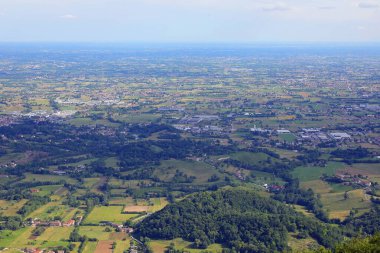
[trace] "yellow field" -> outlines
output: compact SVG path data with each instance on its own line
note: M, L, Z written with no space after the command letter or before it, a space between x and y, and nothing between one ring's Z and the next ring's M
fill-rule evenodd
M147 212L149 210L149 206L143 206L131 205L133 206L128 206L124 207L123 212L130 213L138 213Z
M149 211L150 212L156 212L164 208L168 203L169 202L165 199L167 198L153 198L149 200L153 203L153 206L150 206Z
M281 120L291 120L296 118L296 116L294 115L282 115L284 116L279 116L272 119Z
M68 240L71 232L73 231L74 227L48 227L38 238L38 240L44 241L45 240L50 242L53 241L59 241Z
M313 189L314 192L318 194L322 194L331 192L332 190L332 189L329 184L324 181L317 179L319 180L315 180L303 182L300 183L301 188L306 189Z
M21 200L18 202L12 201L0 200L0 213L3 213L4 216L12 216L16 215L18 210L28 201L26 200Z
M351 209L358 209L359 214L369 210L371 206L371 202L364 194L363 189L353 190L348 192L348 198L344 200L344 192L321 194L321 200L323 204L325 209L329 211L329 218L336 218L342 220L347 217Z
M126 250L129 249L130 245L130 239L126 239L128 240L117 241L117 244L115 249L113 253L122 253Z

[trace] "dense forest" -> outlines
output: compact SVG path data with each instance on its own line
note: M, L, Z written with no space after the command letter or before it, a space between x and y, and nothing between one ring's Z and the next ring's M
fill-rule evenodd
M360 237L345 241L338 244L331 250L329 249L321 248L317 250L304 252L307 253L333 253L331 252L338 253L356 253L360 252L365 253L373 253L380 252L380 234L374 234L376 235L365 237Z
M138 225L138 234L143 237L147 237L155 239L171 239L180 237L194 242L194 247L204 248L213 243L227 243L227 247L243 252L281 252L288 249L287 241L288 233L293 232L315 238L322 246L331 247L342 238L343 234L339 229L298 213L286 205L275 200L260 196L252 190L241 188L229 188L211 192L197 193L184 200L170 205L161 211L150 216Z

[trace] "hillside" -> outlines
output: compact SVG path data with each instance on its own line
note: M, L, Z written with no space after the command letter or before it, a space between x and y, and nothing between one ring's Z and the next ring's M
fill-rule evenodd
M299 237L311 236L322 245L330 247L339 240L341 234L339 230L306 217L296 212L291 208L277 201L263 197L252 191L244 188L229 188L211 192L197 193L179 202L170 205L146 219L138 225L138 232L140 236L156 239L167 239L182 238L194 242L194 247L204 248L213 243L222 243L227 247L242 251L257 252L270 252L283 251L288 248L287 239L289 232L297 232Z

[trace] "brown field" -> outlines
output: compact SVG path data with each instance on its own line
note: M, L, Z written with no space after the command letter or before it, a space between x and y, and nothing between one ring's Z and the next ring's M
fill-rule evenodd
M110 253L114 252L112 250L112 245L113 241L99 241L96 248L95 253Z
M147 212L149 210L149 206L140 206L135 205L131 206L126 206L123 211L123 212L128 213L136 213Z
M115 240L120 241L126 238L128 238L128 237L126 233L118 232L112 232L114 233L110 233L109 238L111 240Z

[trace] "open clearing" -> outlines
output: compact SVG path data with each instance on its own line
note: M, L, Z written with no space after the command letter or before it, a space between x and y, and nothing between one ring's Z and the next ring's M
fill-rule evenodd
M323 174L330 175L328 176L334 175L336 171L345 167L346 166L344 163L336 162L328 162L326 166L324 167L306 166L302 166L295 168L293 172L292 171L293 176L297 178L301 181L307 181L316 180L320 178Z
M133 205L135 206L126 206L123 211L123 212L128 213L138 213L147 212L149 210L149 206L139 206Z
M211 176L215 174L222 178L222 176L215 168L210 165L203 162L192 161L188 160L184 161L180 160L166 160L161 162L161 165L155 170L154 175L158 177L164 181L171 181L176 173L176 171L182 172L188 176L194 176L195 178L194 182L199 183L206 183Z
M337 218L342 220L347 217L352 209L357 210L359 214L369 210L371 206L370 201L365 198L364 193L362 189L358 189L354 190L348 192L348 197L349 198L345 199L344 192L331 193L323 194L321 196L321 200L324 206L324 209L328 211L329 215L329 218Z
M84 222L84 224L98 224L102 221L106 221L113 222L120 224L124 223L125 221L135 217L139 214L123 214L122 211L122 207L120 206L96 206L87 217Z
M230 155L232 159L234 159L246 164L253 165L259 165L263 162L267 160L270 156L264 153L242 152L238 152ZM276 160L276 159L272 157L271 159Z

